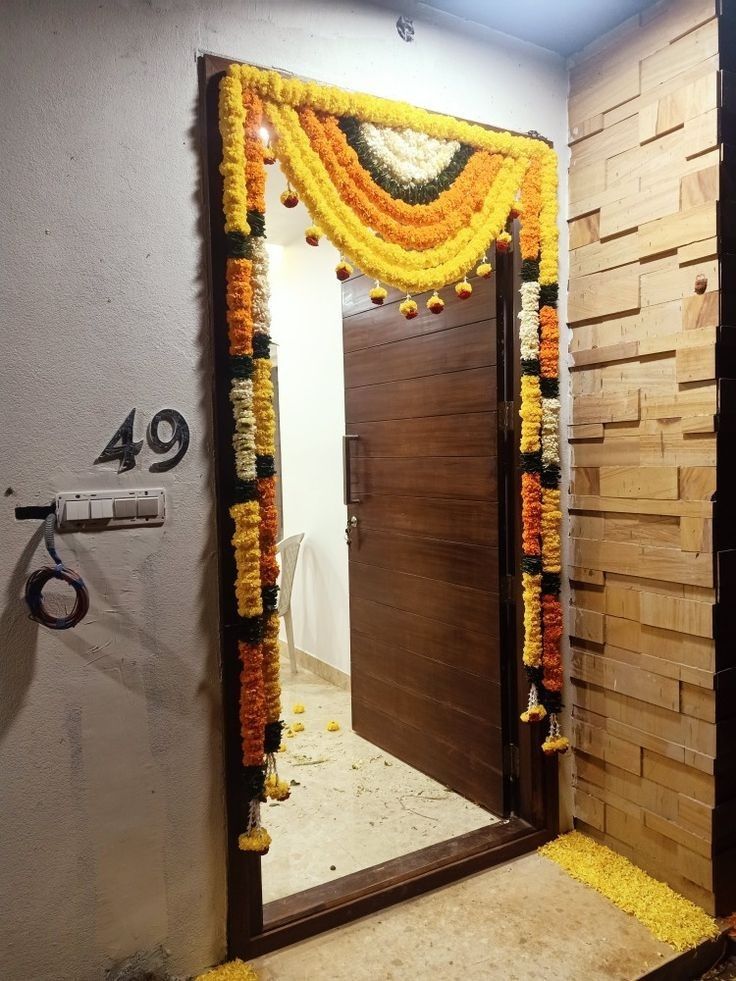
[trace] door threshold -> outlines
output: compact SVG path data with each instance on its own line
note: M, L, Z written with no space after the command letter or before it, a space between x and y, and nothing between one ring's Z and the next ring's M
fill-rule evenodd
M519 818L512 819L467 833L452 839L266 904L263 909L264 923L262 932L251 938L246 950L232 952L235 956L254 957L271 952L478 872L503 863L534 850L552 838L552 832L535 828Z

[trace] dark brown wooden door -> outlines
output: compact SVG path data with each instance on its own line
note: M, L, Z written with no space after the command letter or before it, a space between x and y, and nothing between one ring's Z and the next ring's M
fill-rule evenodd
M438 316L425 310L426 297L417 297L420 315L409 322L398 311L399 294L391 293L383 307L373 307L367 294L373 283L359 275L343 285L343 321L347 434L358 437L347 445L351 503L346 516L356 519L349 548L353 727L360 735L470 799L499 814L503 810L498 523L496 280L473 280L473 296L461 302L450 289L443 292L447 308Z

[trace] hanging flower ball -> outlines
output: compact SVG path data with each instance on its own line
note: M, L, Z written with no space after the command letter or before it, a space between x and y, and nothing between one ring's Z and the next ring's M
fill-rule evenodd
M387 297L388 294L386 289L382 287L378 281L376 281L375 286L370 290L369 295L371 302L375 305L382 306Z
M508 232L504 231L498 235L496 242L496 248L497 252L504 253L508 252L510 250L512 242L512 237Z
M282 204L288 208L293 208L297 206L299 202L299 195L289 186L286 190L281 193L280 198Z
M537 704L529 707L528 709L521 713L520 718L522 722L531 723L542 721L547 715L546 709L541 704Z
M400 303L399 308L400 313L408 320L411 320L418 316L418 305L408 294L406 299Z
M305 240L308 245L313 246L318 246L323 233L319 227L315 225L310 225L305 231Z
M264 855L268 853L271 842L271 836L265 828L261 827L255 827L251 831L239 835L238 842L238 846L241 851L248 851Z
M275 776L266 777L265 786L266 796L272 800L281 801L287 800L290 796L290 787L286 780L281 779Z
M276 161L276 154L271 146L263 146L263 161L265 165L273 165Z
M493 270L492 266L485 255L476 269L476 274L481 278L487 279L491 278Z
M469 298L472 294L473 290L472 286L468 281L466 277L462 282L457 283L455 286L455 294L462 300Z
M509 212L509 219L514 220L520 218L522 213L522 207L520 203L516 202L511 208Z
M436 290L428 300L426 304L428 310L434 314L440 314L444 310L445 304L441 297Z
M556 754L563 755L568 751L570 747L569 740L562 735L557 737L548 737L543 743L541 748L545 755L551 756Z
M349 279L353 272L353 268L349 263L342 259L336 266L335 269L336 276L339 281L345 281Z

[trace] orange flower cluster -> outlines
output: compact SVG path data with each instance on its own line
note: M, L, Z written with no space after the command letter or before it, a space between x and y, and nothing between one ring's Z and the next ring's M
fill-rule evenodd
M523 259L537 260L540 250L540 210L542 205L541 184L541 163L536 157L527 170L522 183L522 196L524 220L521 225L519 236L521 253Z
M276 559L275 548L278 526L276 499L276 477L258 478L258 496L260 508L260 526L259 530L260 548L260 574L262 586L272 586L276 584L279 574L279 567Z
M563 684L563 676L560 649L563 626L562 608L559 596L547 595L542 595L543 646L542 651L543 681L544 687L550 691L561 691Z
M313 148L323 162L341 197L361 219L388 241L415 250L431 248L451 238L482 206L501 167L503 157L477 150L452 186L427 205L412 205L393 197L377 184L361 164L354 149L350 145L334 117L319 118L312 110L303 109L298 116Z
M539 312L540 326L540 350L539 354L540 364L540 373L543 378L556 378L558 374L559 354L559 325L557 309L550 306L542 306Z
M265 186L266 174L264 164L264 150L260 134L263 116L263 106L259 95L249 88L243 88L243 104L246 116L245 135L246 183L249 209L265 215Z
M251 284L252 266L251 260L242 258L228 258L226 268L226 295L229 350L231 356L252 355L253 324L252 319L252 288Z
M264 695L263 664L263 654L261 645L239 642L239 654L242 666L241 677L240 714L243 766L262 766L264 759L264 729L266 721L266 703Z
M272 612L265 620L262 645L263 657L263 680L266 714L266 723L278 722L281 717L280 655L279 634L279 620L278 613Z
M535 556L541 555L541 542L540 538L542 511L542 495L540 474L536 473L523 473L521 490L522 498L522 548L524 555Z

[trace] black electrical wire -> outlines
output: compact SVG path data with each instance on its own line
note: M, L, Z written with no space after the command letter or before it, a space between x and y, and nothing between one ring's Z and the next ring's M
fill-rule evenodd
M82 621L89 611L89 594L86 586L79 574L65 567L55 547L54 534L56 516L53 512L47 516L44 526L44 541L48 552L55 564L37 570L30 575L26 583L25 600L29 608L31 619L50 629L63 630L72 628ZM75 593L75 603L70 613L63 617L54 617L45 606L43 599L43 588L52 579L60 580L71 586Z

